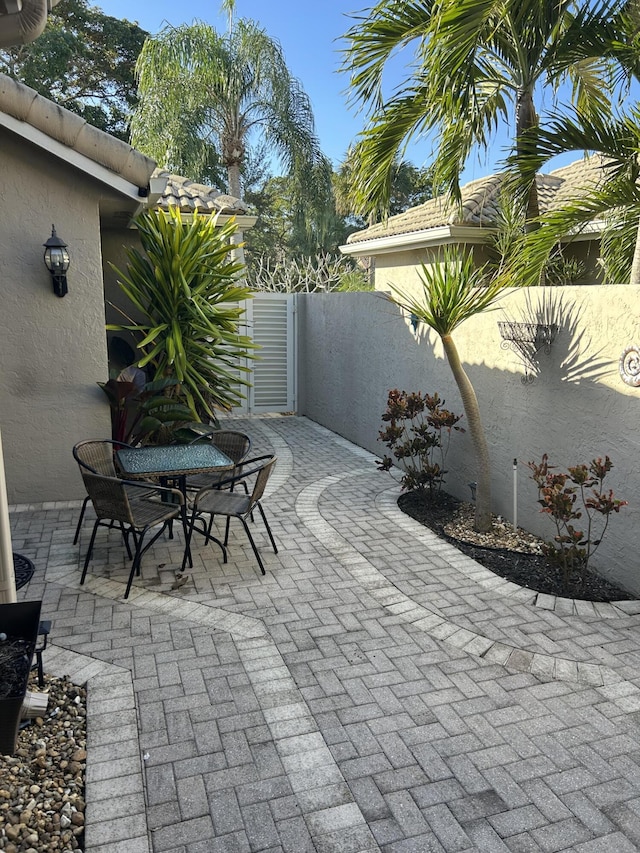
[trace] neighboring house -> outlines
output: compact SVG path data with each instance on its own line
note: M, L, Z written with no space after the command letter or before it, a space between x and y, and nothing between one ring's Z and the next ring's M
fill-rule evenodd
M416 285L421 264L426 263L445 245L472 245L479 263L487 259L486 246L497 225L503 179L501 175L493 175L469 183L461 188L462 205L455 204L446 196L437 197L366 229L353 233L341 250L345 254L358 258L372 258L375 271L375 286L377 290L388 290L389 281L399 287ZM578 160L567 166L536 177L541 213L559 208L568 201L593 188L605 179L603 160L599 155ZM577 284L601 284L601 269L598 261L601 224L595 222L562 247L566 258L579 260L585 272Z
M132 217L150 204L179 203L183 212L228 210L221 217L240 212L240 203L207 188L157 171L154 162L130 146L87 124L81 117L62 108L5 75L0 75L0 139L3 167L0 191L3 213L0 223L0 262L3 271L2 332L0 336L0 429L2 434L9 502L16 503L74 499L83 496L83 487L71 455L72 444L83 439L110 435L109 408L97 382L108 379L107 337L105 330L105 288L114 303L120 294L108 261L124 267L126 259L123 247L139 243L131 224ZM54 294L50 275L43 261L43 245L52 234L52 225L68 246L71 261L67 276L69 293L63 299ZM247 228L254 217L241 218Z

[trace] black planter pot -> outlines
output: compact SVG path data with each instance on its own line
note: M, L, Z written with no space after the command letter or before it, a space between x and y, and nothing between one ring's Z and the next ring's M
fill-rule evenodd
M0 640L0 754L10 755L15 752L23 701L25 696L38 633L41 607L41 601L32 601L6 604L0 604L0 634L6 635L6 639Z

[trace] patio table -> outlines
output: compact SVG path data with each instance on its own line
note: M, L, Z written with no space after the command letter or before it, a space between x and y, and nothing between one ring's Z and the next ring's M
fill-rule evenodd
M185 496L183 523L185 527L186 543L182 566L183 572L187 561L192 565L190 545L186 532L186 512L187 476L205 473L215 474L234 470L236 464L214 444L193 444L191 445L161 445L136 448L122 448L116 452L116 461L125 477L131 479L146 479L157 477L163 485L169 482L175 483ZM220 540L211 535L209 530L206 541L213 540L221 547L226 563L226 548ZM170 527L170 538L173 533Z
M175 481L184 493L186 489L186 476L204 473L220 473L234 468L234 462L213 444L150 446L136 448L122 448L116 452L116 460L124 476L131 479L146 479L153 477Z

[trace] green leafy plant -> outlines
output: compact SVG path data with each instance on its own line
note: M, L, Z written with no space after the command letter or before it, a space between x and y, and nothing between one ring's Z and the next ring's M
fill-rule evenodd
M606 531L612 511L618 513L621 507L627 505L627 501L614 498L612 490L603 491L603 481L613 466L609 457L593 459L589 465L583 464L568 468L568 473L555 472L555 467L548 465L548 455L544 454L540 463L529 462L528 466L532 472L531 476L537 486L541 511L552 518L556 531L553 541L543 544L543 551L550 563L561 570L565 588L573 575L584 578L590 559L598 548ZM583 519L579 527L573 523Z
M141 354L136 366L152 371L152 380L175 379L170 395L179 397L190 410L192 420L216 419L216 410L228 411L242 399L240 386L248 384L241 374L249 370L239 362L252 356L253 344L249 337L239 335L238 325L243 313L240 303L252 295L240 276L244 266L230 257L236 225L233 219L218 227L215 217L195 216L187 223L176 207L167 214L159 210L145 211L135 219L144 253L132 248L127 250L128 262L126 272L112 266L118 276L118 284L143 319L137 322L118 306L114 306L130 323L122 325L110 324L108 330L128 330L137 337L137 347Z
M191 410L177 399L167 396L167 392L178 384L176 379L169 378L147 383L145 372L134 366L126 367L117 377L112 377L106 382L97 382L108 398L111 410L112 436L114 441L135 445L172 440L189 440L197 434L201 424L191 423Z
M381 419L389 425L379 433L379 438L392 452L392 456L385 456L378 464L379 470L390 471L396 463L403 471L401 485L403 490L422 492L432 500L441 487L446 473L445 462L453 429L464 433L464 428L457 425L462 416L456 415L444 408L444 401L436 394L409 393L394 389L389 391L387 407Z

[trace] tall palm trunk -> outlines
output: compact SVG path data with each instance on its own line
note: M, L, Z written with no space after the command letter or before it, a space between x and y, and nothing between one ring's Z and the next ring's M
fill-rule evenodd
M226 163L228 180L228 193L236 198L242 199L240 163L234 160ZM245 266L244 241L242 230L237 230L233 237L231 242L234 247L231 254L233 259ZM244 268L240 276L245 279Z
M476 506L475 515L475 529L480 532L486 532L490 530L492 521L491 506L490 456L482 425L480 412L475 391L462 365L456 345L451 335L440 335L446 356L459 391L476 455L478 467L477 474Z
M523 156L522 146L519 140L529 131L538 126L539 121L533 98L533 92L527 88L520 91L516 105L516 147L520 160ZM532 222L540 215L539 201L535 176L528 192L525 220L525 230L535 230L538 226Z
M235 162L227 164L228 186L228 191L230 195L238 198L242 198L241 191L240 168L239 163Z

